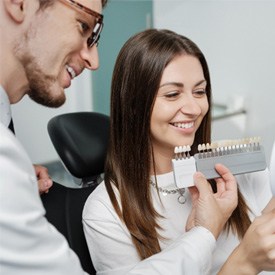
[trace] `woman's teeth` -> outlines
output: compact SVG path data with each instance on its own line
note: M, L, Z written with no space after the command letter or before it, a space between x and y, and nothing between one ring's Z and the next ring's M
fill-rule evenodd
M173 126L180 128L187 129L193 127L194 123L195 122L191 122L187 123L173 123Z

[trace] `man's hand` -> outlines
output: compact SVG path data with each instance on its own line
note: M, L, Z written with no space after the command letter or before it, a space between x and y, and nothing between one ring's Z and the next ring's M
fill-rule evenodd
M217 239L225 224L232 213L236 207L238 202L237 193L237 184L235 179L231 172L224 166L218 163L215 167L221 178L216 179L217 187L217 193L214 194L210 185L205 178L202 173L198 172L194 173L194 178L195 186L189 188L192 200L192 209L187 221L186 228L187 231L196 226L202 226L208 229L214 236Z
M49 191L49 190L53 183L51 178L50 177L48 173L48 169L47 168L40 165L33 165L34 167L38 182L39 192L41 194L50 192Z

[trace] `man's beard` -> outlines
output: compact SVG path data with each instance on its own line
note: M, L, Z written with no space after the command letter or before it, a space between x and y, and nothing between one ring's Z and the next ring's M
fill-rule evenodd
M23 66L24 66L29 85L29 89L27 93L31 99L40 104L48 107L52 107L57 108L64 104L66 99L65 94L62 88L58 84L56 77L43 73L41 69L35 62L33 56L28 58L24 58Z
M59 85L58 81L57 76L55 76L44 73L43 67L38 60L37 56L33 55L31 50L30 41L34 43L32 40L36 38L36 29L31 25L27 32L24 34L23 39L20 39L16 44L14 48L14 53L20 61L25 71L28 83L28 89L26 92L34 101L42 105L50 107L59 107L65 103L66 97L63 88Z

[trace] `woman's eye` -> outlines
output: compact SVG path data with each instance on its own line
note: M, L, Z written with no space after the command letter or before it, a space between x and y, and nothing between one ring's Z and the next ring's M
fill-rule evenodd
M180 92L176 91L172 91L174 92L170 92L164 95L167 99L173 99L177 98L180 94Z
M202 96L206 95L206 90L202 89L201 90L197 90L193 91L193 94L197 97L204 97Z

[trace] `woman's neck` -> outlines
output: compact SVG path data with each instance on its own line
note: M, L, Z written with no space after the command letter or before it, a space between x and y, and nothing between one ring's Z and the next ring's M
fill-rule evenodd
M172 153L168 153L160 152L156 150L154 153L155 170L154 172L153 165L151 165L151 169L150 173L151 175L156 174L164 174L172 171L172 161L173 155Z

